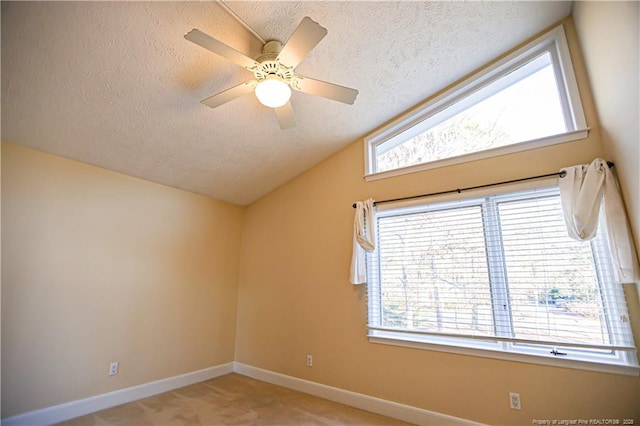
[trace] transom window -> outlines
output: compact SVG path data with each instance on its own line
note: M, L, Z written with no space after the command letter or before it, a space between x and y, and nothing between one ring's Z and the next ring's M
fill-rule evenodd
M591 242L578 242L567 237L558 187L447 202L403 207L383 205L377 213L377 249L368 257L369 309L369 336L375 341L400 341L440 346L482 349L506 353L619 365L638 365L622 286L613 281L611 265L606 250L606 237L603 231Z
M444 94L365 139L367 179L374 179L498 155L574 140L586 137L586 126L569 54L562 27L558 27L485 70L471 77Z

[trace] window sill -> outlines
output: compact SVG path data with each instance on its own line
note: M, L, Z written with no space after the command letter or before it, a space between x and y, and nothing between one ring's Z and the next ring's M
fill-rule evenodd
M530 150L553 145L580 140L587 138L589 133L590 128L583 129L530 141L523 142L506 146L478 152L415 165L400 168L381 172L369 173L364 176L366 181L373 181L413 173L474 161Z
M390 345L410 348L428 350L472 356L541 365L583 370L630 376L640 376L640 366L636 365L631 365L613 364L563 358L558 358L554 356L534 355L504 351L490 348L480 348L457 346L435 343L428 343L423 341L403 339L389 335L383 337L370 334L368 337L371 343Z

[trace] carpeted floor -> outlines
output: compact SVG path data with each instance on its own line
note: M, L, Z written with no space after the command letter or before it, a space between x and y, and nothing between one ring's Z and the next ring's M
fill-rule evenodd
M193 385L94 413L58 424L68 426L105 426L120 425L124 426L153 425L269 425L408 425L403 422L256 380L237 374L229 374Z

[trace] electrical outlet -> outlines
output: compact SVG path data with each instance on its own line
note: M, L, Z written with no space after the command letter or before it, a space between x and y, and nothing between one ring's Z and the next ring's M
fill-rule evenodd
M313 359L312 355L307 355L306 365L309 367L312 367L313 363Z
M509 394L510 408L513 409L517 410L521 410L521 404L520 395L517 393L510 392Z
M119 363L117 362L113 362L110 364L109 375L111 376L116 375L118 372L119 367Z

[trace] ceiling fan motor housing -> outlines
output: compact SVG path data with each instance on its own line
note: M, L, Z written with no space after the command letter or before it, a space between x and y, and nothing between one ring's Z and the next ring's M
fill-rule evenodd
M256 79L260 82L265 80L268 76L275 76L277 77L289 85L294 75L292 67L288 67L276 60L278 55L282 49L282 43L277 40L269 40L262 48L262 55L255 60L260 64L252 70Z

